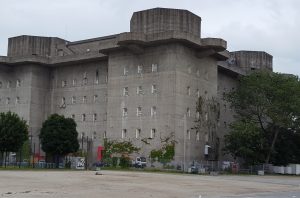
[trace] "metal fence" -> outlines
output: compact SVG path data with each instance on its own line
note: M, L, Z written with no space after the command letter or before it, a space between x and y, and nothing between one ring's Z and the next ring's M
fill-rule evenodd
M52 169L56 168L56 164L54 163L48 163L40 162L36 163L22 162L7 162L5 163L0 163L0 168L31 168L48 169ZM64 168L65 166L64 164L60 163L59 164L59 168Z

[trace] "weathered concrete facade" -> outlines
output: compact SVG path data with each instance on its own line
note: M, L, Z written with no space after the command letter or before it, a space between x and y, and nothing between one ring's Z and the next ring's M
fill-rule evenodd
M204 159L204 146L217 140L219 144L217 148L212 148L215 154L221 152L223 136L227 131L227 125L232 119L233 112L222 99L223 92L228 91L236 86L238 76L255 69L265 69L272 70L272 56L264 52L252 52L248 51L230 52L226 51L227 45L225 40L214 38L201 38L201 18L186 10L157 8L134 13L130 23L130 32L80 41L71 42L58 38L27 36L9 38L8 55L0 58L0 112L12 110L28 121L34 141L38 143L38 135L42 123L50 114L55 113L74 118L78 125L79 139L83 135L92 139L94 147L103 144L103 138L130 140L142 148L139 155L148 157L150 151L161 146L161 138L172 136L177 142L175 148L175 162L181 164L195 160ZM221 109L219 117L213 121L215 125L210 133L206 129L194 130L195 122L198 115L196 111L196 103L199 97L206 99L216 98ZM145 138L149 144L144 143Z

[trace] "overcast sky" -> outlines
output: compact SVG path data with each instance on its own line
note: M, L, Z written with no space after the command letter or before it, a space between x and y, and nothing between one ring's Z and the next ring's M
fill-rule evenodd
M232 51L239 50L256 50L265 51L273 56L274 71L279 72L296 74L300 76L300 0L0 0L0 55L6 55L7 47L7 39L14 36L23 35L53 36L63 38L70 41L80 40L112 34L129 31L129 23L132 13L135 11L157 7L163 7L183 9L187 9L191 11L202 18L202 37L216 37L225 39L228 43L228 50Z

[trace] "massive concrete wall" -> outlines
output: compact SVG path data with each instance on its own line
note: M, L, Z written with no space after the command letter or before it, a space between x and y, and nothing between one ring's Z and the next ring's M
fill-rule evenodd
M175 150L175 161L182 166L185 160L186 167L193 160L204 160L204 144L209 144L215 156L222 156L221 151L224 134L228 133L228 125L233 119L234 112L229 108L229 104L223 101L223 93L232 90L236 85L238 75L244 75L253 70L258 69L272 70L272 56L264 52L241 51L231 53L228 62L217 63L218 60L226 60L228 56L225 50L227 45L225 41L221 39L207 38L201 39L201 18L186 10L157 8L134 13L130 23L130 33L126 33L73 42L51 37L20 36L9 39L8 57L0 57L0 105L0 111L14 111L28 121L34 142L38 143L38 134L44 120L52 113L62 114L66 117L72 117L77 122L80 142L82 136L92 138L94 154L96 153L96 146L103 144L104 137L120 140L129 140L142 149L138 155L148 157L151 150L160 148L162 144L162 139L173 135L176 141ZM203 126L195 130L197 116L196 109L196 103L199 97L208 102L213 99L218 99L217 104L220 109L219 117L210 117L211 112L202 112ZM6 98L10 98L10 103L6 104ZM125 108L127 115L122 115ZM121 132L126 129L126 136ZM138 108L142 114L137 115ZM86 142L82 146L86 150ZM213 127L207 128L208 123ZM124 92L129 93L125 97ZM138 93L139 88L143 89Z
M41 56L46 57L55 56L55 54L57 50L57 45L61 44L65 44L65 40L54 37L45 37L31 36L23 35L21 36L20 36L9 38L8 43L8 51L7 55L10 57L14 57L35 56Z
M170 31L185 32L193 34L195 36L200 37L201 31L201 18L198 16L186 10L173 9L159 8L154 8L156 9L151 9L138 12L135 12L132 17L130 23L130 32L142 32L146 34L149 34Z
M229 125L234 121L234 111L231 107L229 103L225 100L225 94L230 93L228 92L234 91L238 84L238 80L239 76L238 75L231 72L221 71L219 69L218 76L218 100L220 104L220 121L219 119L217 134L220 139L220 146L219 150L220 156L219 160L226 160L231 159L231 156L223 155L222 148L224 148L224 136L229 133L230 127L229 129Z
M231 52L230 55L228 62L229 65L241 68L247 72L259 69L262 70L272 71L273 70L272 65L273 57L269 54L265 52L259 51L248 51L242 50L244 51L239 51Z
M175 77L174 50L171 45L152 47L145 49L145 54L135 55L128 51L122 51L113 53L109 55L108 90L108 103L107 108L108 112L107 119L107 138L122 140L122 130L126 128L127 134L125 140L132 140L138 146L142 147L141 154L148 158L150 149L159 148L161 143L159 139L167 136L174 132L175 94ZM156 106L156 115L151 116L151 108ZM127 117L122 115L123 108L127 108L128 113ZM141 116L137 116L137 107L141 107L142 112ZM128 96L123 96L123 89L128 87ZM155 128L155 137L151 138L151 130ZM152 65L157 65L157 71L152 71ZM136 93L139 86L143 89L140 94ZM152 92L152 85L156 86L156 93ZM138 138L136 138L136 130L141 130ZM138 65L142 70L138 74ZM150 143L151 144L145 144L142 139ZM124 76L124 69L128 71Z
M185 157L186 165L194 160L203 160L204 158L205 134L208 134L208 129L203 128L199 131L194 129L196 125L197 114L196 109L196 104L199 97L206 99L216 97L217 87L217 72L216 59L211 57L198 58L195 52L189 48L178 45L173 64L176 65L176 81L175 92L176 102L175 106L176 110L175 116L176 120L176 139L178 142L176 146L176 153L175 160L178 162L183 162ZM199 137L197 137L197 133L199 133Z
M66 117L73 117L77 124L77 130L79 134L79 140L84 133L84 138L89 137L97 145L103 142L103 138L106 127L107 87L107 61L98 61L83 64L75 63L71 65L53 68L51 72L51 88L50 93L51 103L51 113L57 113L65 116Z

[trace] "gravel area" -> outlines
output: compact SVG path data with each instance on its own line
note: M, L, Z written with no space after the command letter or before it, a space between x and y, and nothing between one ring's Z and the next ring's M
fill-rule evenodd
M208 176L181 174L157 173L134 172L118 171L101 171L102 175L97 175L92 171L0 171L0 197L29 198L44 197L67 198L97 197L110 198L200 198L237 197L243 197L247 198L254 197L300 197L300 177L290 176Z

